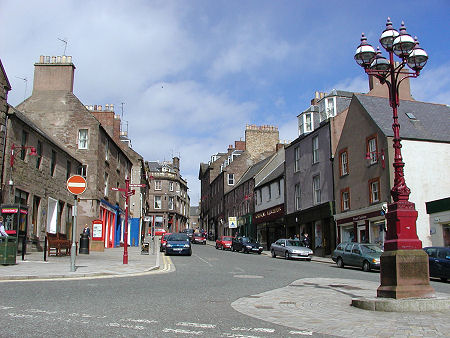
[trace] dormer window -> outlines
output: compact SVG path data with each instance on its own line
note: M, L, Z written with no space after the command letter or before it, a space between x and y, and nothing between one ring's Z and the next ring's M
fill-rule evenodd
M312 117L312 113L303 113L298 117L299 121L299 135L300 135L311 132L313 130Z
M326 112L327 118L332 117L333 117L336 115L335 102L335 98L333 97L326 99Z

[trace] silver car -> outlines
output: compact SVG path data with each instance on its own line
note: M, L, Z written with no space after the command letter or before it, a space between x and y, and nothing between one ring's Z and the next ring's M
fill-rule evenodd
M303 246L299 240L287 239L280 239L273 243L271 245L270 249L273 259L278 255L284 257L285 259L296 258L303 259L311 261L311 257L314 252L310 249Z

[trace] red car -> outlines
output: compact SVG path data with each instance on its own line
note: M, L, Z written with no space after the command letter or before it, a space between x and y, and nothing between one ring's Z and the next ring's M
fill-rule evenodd
M154 236L161 236L166 233L166 230L162 228L154 228ZM149 232L151 235L151 229L150 227Z
M194 233L191 242L194 243L199 243L205 245L206 245L206 238L205 234L201 233Z
M225 249L231 250L232 238L231 236L222 236L217 240L216 241L216 249L218 249L227 250Z
M165 248L165 247L167 243L166 237L172 233L164 233L161 238L160 245L160 252L164 252Z

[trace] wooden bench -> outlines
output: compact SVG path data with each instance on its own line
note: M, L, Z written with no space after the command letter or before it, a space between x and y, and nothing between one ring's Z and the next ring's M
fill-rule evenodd
M53 255L58 256L64 255L63 254L62 250L65 250L65 255L70 255L71 253L71 249L72 243L71 241L67 239L67 235L65 234L59 233L53 234L55 233L48 233L47 231L47 244L48 256L51 256L51 254L55 254Z

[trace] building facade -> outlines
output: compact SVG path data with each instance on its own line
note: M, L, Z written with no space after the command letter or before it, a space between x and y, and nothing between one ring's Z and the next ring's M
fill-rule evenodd
M147 201L149 207L147 213L148 221L145 226L146 233L150 233L152 228L162 228L169 232L179 232L188 227L190 202L187 183L182 177L180 171L180 159L174 156L172 161L157 162L153 161L145 162L145 169L149 184Z
M39 62L35 64L34 82L32 95L17 107L31 120L36 124L44 125L46 132L63 144L67 151L73 154L82 164L76 169L77 173L85 177L87 181L87 189L80 197L80 201L78 205L78 228L76 232L80 233L84 225L92 225L94 221L101 221L101 226L96 233L98 237L92 240L92 250L101 250L119 245L124 242L124 199L120 197L120 193L110 189L114 187L125 188L125 177L130 177L131 162L121 147L102 125L96 117L80 101L73 93L74 75L75 67L70 56L53 57L41 56Z

